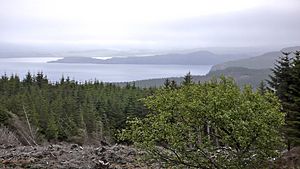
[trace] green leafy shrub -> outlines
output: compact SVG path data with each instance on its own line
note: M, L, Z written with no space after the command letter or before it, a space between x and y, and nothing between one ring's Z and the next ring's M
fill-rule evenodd
M271 93L267 92L262 95L258 92L254 92L250 87L245 87L242 91L231 79L221 78L221 80L213 80L209 82L201 84L193 84L185 85L177 89L164 88L159 90L152 96L147 97L144 102L151 112L146 118L142 119L135 118L135 119L128 121L128 128L123 130L120 134L120 139L132 141L136 145L146 151L150 162L159 162L163 167L182 168L261 168L268 159L278 156L278 149L282 148L282 138L279 132L280 127L284 124L284 113L280 111L280 104L276 96Z

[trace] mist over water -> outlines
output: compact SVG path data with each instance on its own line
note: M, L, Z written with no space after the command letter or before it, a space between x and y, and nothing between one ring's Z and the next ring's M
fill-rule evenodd
M25 63L23 64L30 63L46 63L50 61L54 61L60 59L62 59L62 57L41 57L37 58L4 58L0 59L0 62L7 63Z
M210 65L144 65L122 64L78 64L46 63L46 60L53 59L54 58L49 58L42 60L34 58L23 58L21 59L8 58L4 59L0 59L0 74L2 75L6 74L8 76L15 74L19 75L21 79L25 76L28 71L34 74L39 72L43 72L48 77L50 81L54 82L59 80L62 76L82 82L90 80L97 80L105 82L123 82L155 78L176 77L184 76L186 73L190 72L194 75L204 75L208 73L211 67Z

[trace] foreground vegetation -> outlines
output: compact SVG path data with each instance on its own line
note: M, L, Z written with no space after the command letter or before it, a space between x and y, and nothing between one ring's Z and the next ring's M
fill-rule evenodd
M284 53L277 62L269 81L270 88L266 87L263 81L258 90L254 93L250 87L246 87L242 90L230 79L222 78L220 81L214 80L200 84L194 84L189 76L185 76L183 86L177 87L166 81L166 87L157 91L155 94L144 99L144 103L151 112L146 118L140 119L138 118L128 121L128 128L123 130L120 134L120 139L130 141L148 152L149 162L160 162L164 167L189 168L267 168L272 158L276 158L284 148L284 136L289 150L293 147L299 146L300 140L300 87L300 52L296 51L294 57L288 56L292 53Z
M142 119L136 119L129 121L129 127L121 133L121 139L132 141L141 148L147 150L150 159L154 162L161 162L165 167L180 168L255 168L265 166L268 159L278 157L278 153L283 147L283 141L279 130L284 123L284 113L280 111L280 103L276 96L270 92L266 92L262 95L260 91L254 92L250 87L246 87L242 90L230 79L223 78L219 81L215 80L201 84L186 84L178 88L167 87L159 90L152 96L150 96L144 100L145 105L153 112Z
M156 89L142 89L129 84L122 87L107 83L102 83L97 81L81 83L63 78L58 83L51 83L42 72L32 76L29 72L22 81L17 75L8 76L4 75L0 80L0 124L6 126L2 128L0 143L20 142L24 145L36 145L41 143L66 141L81 144L104 145L108 142L115 142L133 144L141 148L149 166L156 166L160 168L210 168L214 169L231 168L266 168L270 166L272 161L281 155L286 146L289 150L300 145L300 52L296 52L291 58L291 53L284 53L278 61L268 82L269 86L262 82L257 91L248 86L242 88L236 84L233 79L224 77L207 81L202 83L195 83L191 75L187 74L179 85L173 80L166 80L163 87ZM289 166L296 166L300 163L295 162ZM299 150L294 148L292 152L299 152ZM83 149L77 146L78 151ZM281 159L280 163L287 160ZM112 145L112 150L116 149ZM292 158L297 159L297 155Z

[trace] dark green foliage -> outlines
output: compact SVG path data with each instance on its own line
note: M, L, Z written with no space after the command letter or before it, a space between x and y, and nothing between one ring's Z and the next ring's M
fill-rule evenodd
M192 76L190 72L189 72L184 76L183 80L182 85L189 85L193 83L192 78Z
M290 134L292 138L295 145L300 145L300 51L297 51L293 54L295 54L295 56L292 61L291 65L292 65L291 75L292 79L292 82L290 86L291 93L290 94L292 101L290 105L290 113L291 115L289 124L291 129L290 132Z
M143 117L146 112L142 104L138 101L149 94L151 90L145 89L141 89L129 84L125 87L121 87L111 84L105 84L98 81L81 83L62 77L60 81L54 84L50 83L45 75L41 71L35 75L28 73L22 81L17 75L8 76L3 75L0 80L0 123L5 124L9 118L8 112L15 114L25 121L25 112L27 113L31 124L42 135L48 140L71 141L75 141L82 140L79 142L104 139L112 140L117 129L123 128L128 117Z
M280 60L277 60L277 64L275 66L272 70L272 71L274 75L270 77L269 86L270 84L271 88L275 89L278 96L284 103L289 101L288 92L289 94L289 87L292 81L291 74L290 75L291 69L291 65L289 55L291 53L284 53L284 54L281 58L280 56Z
M171 84L170 80L168 79L166 79L164 83L164 87L167 88L169 88Z
M262 95L266 93L267 89L266 83L263 81L261 81L260 86L259 84L258 91L261 93L259 94L263 94Z
M5 124L10 117L9 113L7 112L5 111L7 110L2 109L1 104L0 106L0 124Z
M283 111L286 112L286 124L284 128L284 132L288 143L288 148L295 146L300 145L300 55L299 57L300 52L296 51L294 57L290 58L291 52L287 53L283 52L283 56L279 58L276 65L274 69L272 69L274 75L270 77L269 85L273 89L275 93L279 98L281 102Z
M174 80L172 80L170 84L170 88L172 89L176 89L178 87L176 81Z
M166 80L163 87L167 89L169 89L173 90L178 88L179 86L178 87L176 81L172 80L171 81L168 79L166 79Z

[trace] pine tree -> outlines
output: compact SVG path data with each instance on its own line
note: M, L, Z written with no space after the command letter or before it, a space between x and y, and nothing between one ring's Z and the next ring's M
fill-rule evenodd
M109 84L97 81L89 81L85 83L77 82L68 78L62 77L59 82L53 83L48 83L47 76L40 72L33 76L29 71L21 82L18 76L14 75L8 77L6 74L0 77L0 123L6 124L10 118L7 112L11 112L24 120L24 109L28 115L28 118L32 126L37 129L38 135L49 140L69 141L73 140L77 142L83 143L83 138L94 138L97 140L102 139L105 134L105 139L112 137L115 133L117 128L121 128L125 126L125 120L129 117L144 117L147 111L141 103L136 101L154 91L156 89L141 89L135 86L135 84L130 84L126 87L120 87L113 84Z
M292 134L291 130L291 126L292 124L290 122L292 118L290 107L291 99L289 94L291 93L290 89L291 83L292 85L291 66L291 60L289 56L291 52L282 52L283 55L276 62L275 66L272 70L273 74L273 76L269 75L270 79L268 82L272 90L273 90L280 100L282 105L282 109L286 114L286 119L285 117L286 122L286 126L284 128L285 137L286 137L288 144L288 149L290 149L292 143L291 143L293 139L291 136Z
M188 72L184 77L184 79L182 83L182 85L189 85L193 83L192 80L192 76L190 72Z
M290 76L291 68L291 62L289 57L290 53L283 53L283 56L280 57L278 61L277 59L275 66L272 70L273 76L272 75L268 76L270 77L270 80L268 82L271 88L272 89L274 90L281 100L286 100L286 89L287 91L291 82L291 74Z
M44 76L43 72L38 72L35 78L35 81L39 88L42 88L43 85L48 84L48 81L47 76Z
M290 111L289 128L289 133L293 140L292 142L293 146L299 146L300 144L300 51L297 51L293 54L295 54L295 56L292 61L292 69L291 73L292 79L293 80L291 85L290 86L291 93L290 94L292 101L290 105Z
M164 87L167 88L169 88L171 84L170 80L167 78L164 83Z
M48 118L46 132L46 136L48 140L55 139L57 139L58 135L58 129L57 124L55 119L55 115L53 113L49 113Z
M33 81L33 78L30 72L27 72L27 73L24 80L22 81L26 84L24 85L32 85Z
M176 81L174 80L173 79L170 83L170 88L172 89L176 89L178 87Z
M265 82L262 80L260 83L260 84L258 88L258 92L263 95L266 93L267 89Z

